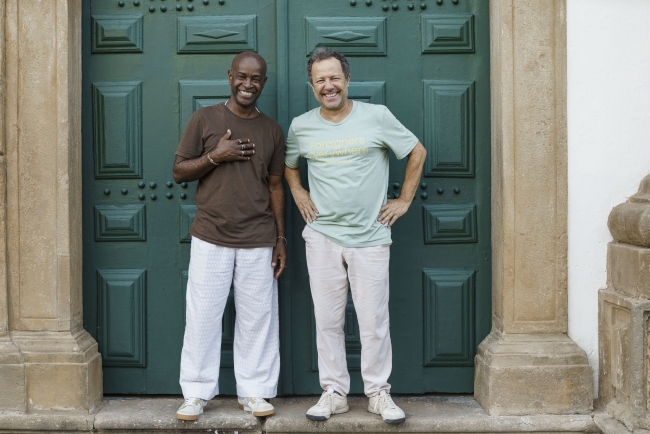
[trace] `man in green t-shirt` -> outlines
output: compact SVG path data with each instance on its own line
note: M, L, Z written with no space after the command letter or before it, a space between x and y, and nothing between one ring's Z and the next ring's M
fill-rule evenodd
M327 420L330 415L349 411L346 396L349 392L350 378L347 370L343 327L349 280L360 329L361 345L361 368L365 394L370 398L368 411L378 414L388 423L402 423L405 419L404 412L391 400L388 381L392 367L392 352L389 328L388 300L389 296L389 247L391 243L391 225L408 210L416 191L427 151L416 137L399 122L386 107L349 100L347 96L350 77L349 63L342 54L324 47L315 50L308 61L307 68L314 94L321 106L294 119L288 132L285 157L285 176L297 206L307 224L303 232L316 322L319 376L324 392L317 404L306 412L310 420ZM386 200L389 166L389 149L400 159L408 157L401 196L397 199ZM299 164L300 156L308 160L309 193L300 182Z

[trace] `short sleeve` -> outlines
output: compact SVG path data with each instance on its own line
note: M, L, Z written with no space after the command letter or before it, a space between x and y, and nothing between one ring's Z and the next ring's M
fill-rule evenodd
M289 129L287 137L285 155L285 165L289 167L294 169L299 166L300 152L300 148L297 136L296 135L293 130L293 122Z
M203 121L198 112L194 112L186 126L176 151L176 155L186 158L191 159L200 157L203 153L204 144L203 143Z
M401 159L407 156L413 149L419 141L415 135L400 123L398 119L385 107L382 123L382 137L383 143L395 153L397 159Z
M281 129L278 124L274 136L274 152L272 156L268 171L269 174L279 176L283 175L284 171L284 154L285 146L284 137L283 133Z

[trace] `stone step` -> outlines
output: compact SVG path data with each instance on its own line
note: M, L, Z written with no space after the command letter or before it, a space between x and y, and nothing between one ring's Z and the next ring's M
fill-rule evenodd
M528 432L551 433L600 432L591 415L553 415L507 416L489 417L471 395L423 396L403 396L393 395L394 400L404 411L407 417L406 422L399 425L388 425L382 421L381 417L367 411L368 399L364 397L352 397L347 400L351 409L348 413L332 416L327 422L314 422L305 418L305 411L316 402L318 397L306 398L286 398L272 402L276 408L276 414L265 421L264 428L267 433L349 433L353 432L376 433L520 433Z
M603 434L650 434L650 430L638 429L631 431L621 422L615 419L610 415L604 412L603 413L599 413L594 416L594 420L597 425L601 430Z
M326 422L313 422L305 418L305 411L318 400L318 396L281 398L271 400L276 409L276 415L264 418L257 418L239 409L235 397L219 397L209 402L199 420L194 422L177 421L174 413L183 401L181 397L133 397L105 398L102 406L95 415L80 415L61 413L22 414L12 413L0 413L0 433L33 432L129 434L169 434L210 433L229 434L260 433L408 433L477 433L486 434L509 433L600 433L592 415L566 415L488 416L470 395L448 395L402 396L394 395L394 401L405 411L407 418L405 423L398 425L386 425L380 417L367 411L368 398L360 396L349 397L350 412L334 416Z

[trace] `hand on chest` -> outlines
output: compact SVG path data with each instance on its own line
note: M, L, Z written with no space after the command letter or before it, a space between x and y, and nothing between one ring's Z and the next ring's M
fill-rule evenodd
M270 135L257 131L246 130L240 128L226 127L216 129L204 139L204 151L207 152L212 149L214 149L225 134L228 128L230 128L231 132L230 140L241 140L242 143L253 144L255 153L250 155L251 161L263 161L268 164L273 153L274 144L273 139ZM245 147L250 150L250 145Z

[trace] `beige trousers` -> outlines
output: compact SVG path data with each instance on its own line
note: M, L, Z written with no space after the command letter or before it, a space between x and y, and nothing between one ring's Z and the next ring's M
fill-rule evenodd
M358 248L343 247L333 242L323 235L307 226L302 233L306 243L306 255L316 322L318 360L320 384L323 389L332 388L343 396L349 394L350 378L347 368L344 331L345 311L348 295L348 279L359 324L361 346L361 371L364 383L364 391L367 396L377 395L382 389L390 393L390 385L387 381L392 369L392 350L390 337L388 304L389 296L389 268L390 246L386 245Z

